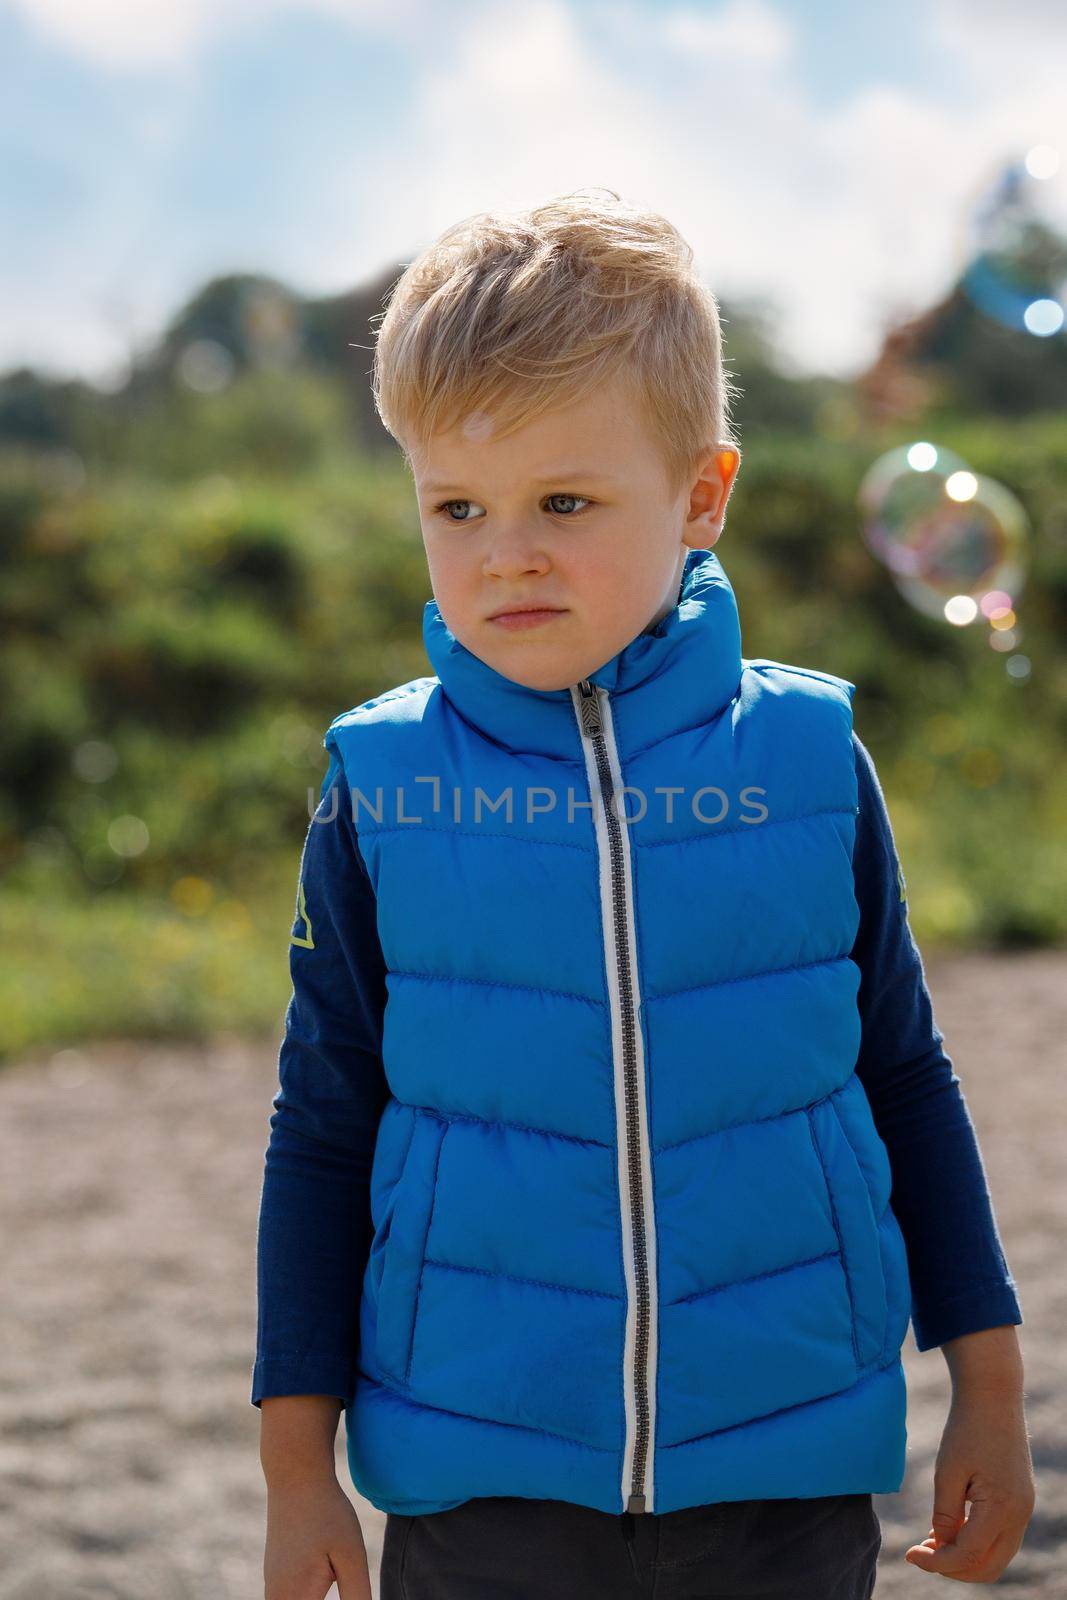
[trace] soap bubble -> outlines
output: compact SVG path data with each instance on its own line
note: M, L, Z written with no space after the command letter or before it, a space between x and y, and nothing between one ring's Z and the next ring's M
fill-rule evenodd
M916 608L932 616L949 616L946 605L964 599L979 603L991 590L1003 591L1014 600L1024 585L1027 541L1027 517L1020 503L1002 484L984 476L963 471L946 479L942 501L914 519L905 533L910 569L893 574L899 589ZM983 613L977 603L971 621Z
M914 561L907 540L907 532L914 520L942 503L945 480L953 473L966 469L966 461L953 452L924 440L890 450L877 459L864 476L858 494L864 538L873 554L892 571L914 571Z
M1003 484L971 470L958 455L925 440L888 451L874 462L863 479L858 495L864 538L869 548L891 573L900 592L919 612L960 626L984 619L993 631L1007 631L1015 626L1014 603L1024 584L1027 564L1029 525L1024 507Z

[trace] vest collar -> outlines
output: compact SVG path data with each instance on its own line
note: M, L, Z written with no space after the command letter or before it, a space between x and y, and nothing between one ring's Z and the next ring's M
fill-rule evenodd
M726 707L738 691L742 666L739 616L733 590L717 556L709 548L688 550L675 606L653 629L643 632L588 677L609 692L618 743L622 752L634 752L680 731L708 722ZM446 697L468 723L510 751L581 761L581 744L570 689L536 690L506 678L465 647L448 628L433 598L424 605L423 637L427 655Z

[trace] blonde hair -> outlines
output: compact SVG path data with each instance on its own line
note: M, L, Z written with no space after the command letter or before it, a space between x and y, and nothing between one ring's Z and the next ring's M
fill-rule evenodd
M410 264L391 288L375 339L372 387L377 412L410 463L409 445L448 430L475 411L492 417L494 438L510 433L543 412L578 400L616 374L631 379L661 448L673 494L685 487L699 457L720 442L737 447L729 418L736 387L723 366L718 306L714 294L693 270L693 250L667 218L623 202L615 192L577 190L528 209L478 212L449 227Z

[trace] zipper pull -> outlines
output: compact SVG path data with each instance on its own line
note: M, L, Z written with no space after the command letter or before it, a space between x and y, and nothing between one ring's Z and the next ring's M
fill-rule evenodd
M601 717L597 691L587 678L579 682L581 697L581 719L583 731L591 736L601 733Z

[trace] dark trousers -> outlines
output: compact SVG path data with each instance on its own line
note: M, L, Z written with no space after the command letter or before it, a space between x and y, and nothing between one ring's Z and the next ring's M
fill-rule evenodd
M379 1600L617 1600L626 1596L680 1600L868 1600L874 1589L882 1533L870 1492L811 1498L759 1499L712 1503L660 1514L611 1514L569 1502L519 1497L479 1497L440 1513L386 1516Z

